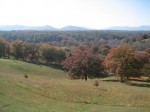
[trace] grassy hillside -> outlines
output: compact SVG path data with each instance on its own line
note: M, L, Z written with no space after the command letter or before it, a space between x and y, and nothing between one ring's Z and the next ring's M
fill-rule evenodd
M150 112L150 87L149 83L145 82L138 82L132 81L133 86L125 84L121 84L113 77L106 78L97 80L99 81L99 87L94 87L93 84L95 80L88 80L87 82L80 80L71 80L67 79L67 75L62 71L58 69L42 65L38 65L14 60L0 59L0 112L142 112L140 111L146 112ZM25 79L24 76L25 73L29 75L29 79Z
M24 76L24 74L30 75L28 76L30 77L40 77L44 78L44 77L49 79L54 78L52 79L59 78L64 78L66 76L62 70L59 70L57 66L56 67L54 66L50 67L38 64L34 64L20 61L16 60L10 60L4 59L0 59L0 69L1 73L6 74L12 74L14 76L20 77Z

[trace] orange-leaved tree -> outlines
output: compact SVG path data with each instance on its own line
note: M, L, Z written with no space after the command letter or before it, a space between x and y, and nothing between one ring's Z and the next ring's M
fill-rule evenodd
M119 47L112 48L106 57L103 63L106 69L112 70L113 69L115 75L119 76L120 78L120 82L124 82L126 77L127 80L130 77L140 76L141 75L140 73L140 69L141 69L143 65L140 61L136 59L135 54L135 50L132 48L128 46L117 46Z

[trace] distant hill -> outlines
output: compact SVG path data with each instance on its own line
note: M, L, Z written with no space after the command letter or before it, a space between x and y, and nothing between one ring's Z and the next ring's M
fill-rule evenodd
M6 26L0 26L0 30L2 31L6 31L17 30L57 30L57 29L51 26L46 25L48 26L30 26L16 25L8 25Z
M67 31L84 31L89 29L87 29L82 27L74 26L66 26L58 30Z
M20 30L37 30L41 31L41 30L56 31L80 31L89 30L87 29L82 27L74 26L66 26L62 28L58 29L48 25L46 26L30 26L16 25L7 25L5 26L0 26L0 31L5 31Z
M109 30L121 30L134 31L150 31L150 25L146 26L142 26L136 27L122 26L114 26L106 29Z
M56 30L57 30L57 29L51 26L47 25L48 26L40 26L32 27L29 29L34 30L54 30L52 31Z
M48 25L44 26L31 26L15 25L7 25L5 26L0 26L0 31L5 31L20 30L35 30L40 31L44 30L51 31L80 31L95 30L93 29L87 28L76 26L67 26L60 28L59 29ZM145 26L134 27L124 26L113 26L102 30L118 30L133 31L150 31L150 25Z

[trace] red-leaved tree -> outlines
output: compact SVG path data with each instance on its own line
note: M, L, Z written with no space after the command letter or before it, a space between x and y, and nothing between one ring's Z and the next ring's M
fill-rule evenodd
M97 54L94 54L92 49L86 46L80 46L78 47L72 52L71 56L64 61L62 62L64 69L68 72L71 79L83 79L83 77L86 81L88 77L89 78L99 77L102 73L103 68L101 63L102 61L101 56Z

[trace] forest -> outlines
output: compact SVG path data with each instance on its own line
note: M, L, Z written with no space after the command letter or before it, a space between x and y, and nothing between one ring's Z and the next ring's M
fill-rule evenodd
M105 30L96 30L94 31L0 31L0 37L1 37L10 42L17 40L19 40L30 43L49 43L55 46L66 47L75 47L81 44L84 44L90 46L94 46L99 47L99 45L104 44L106 44L112 47L115 46L124 44L128 44L133 47L139 50L142 50L146 48L149 48L149 40L144 40L150 38L150 31L123 31Z
M0 57L35 62L50 64L55 64L62 65L65 71L68 72L71 79L77 79L79 78L87 80L87 78L92 78L101 77L107 75L112 74L120 76L120 81L123 82L124 78L134 77L138 77L143 75L148 76L148 80L150 78L149 74L150 62L150 32L146 31L58 31L53 32L49 31L1 31L0 34L1 37L0 42Z

